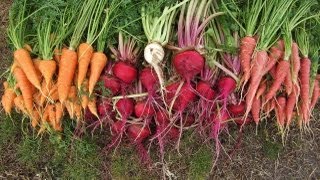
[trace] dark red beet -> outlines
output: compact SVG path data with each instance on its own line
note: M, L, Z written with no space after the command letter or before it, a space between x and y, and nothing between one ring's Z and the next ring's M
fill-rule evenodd
M122 118L126 118L125 119L131 115L133 113L134 109L134 103L132 99L126 98L122 98L124 99L121 99L116 103L116 107L119 112L122 116Z
M222 77L218 82L218 86L220 93L220 95L222 99L225 99L235 90L236 86L236 82L233 78L229 77Z
M228 110L232 115L236 117L241 116L245 113L245 102L242 101L240 104L232 104L228 105Z
M243 119L236 119L235 122L240 126L242 126L244 124L251 124L249 123L253 122L252 118L247 117L247 119L246 120L242 118Z
M179 111L183 111L189 104L195 100L196 96L196 95L191 88L193 87L189 86L191 85L185 84L181 87L180 93L179 91L178 96L175 100L175 102L173 106L174 109ZM169 105L174 98L174 97L179 86L179 83L177 82L178 83L174 83L166 87L167 92L166 96L166 100Z
M150 105L152 104L145 101L141 101L143 102L139 102L135 105L134 109L136 117L140 118L141 117L150 117L154 115L155 113L155 112L152 105Z
M121 80L125 83L127 84L131 84L135 79L136 81L137 75L137 69L131 65L121 61L117 61L119 62L115 63L112 69L112 71L114 75L115 76Z
M158 111L155 115L155 120L158 125L164 125L162 124L166 125L170 123L169 119L168 114L163 111Z
M152 68L148 67L146 68L144 68L140 73L140 74L139 78L141 82L143 87L147 89L148 92L152 92L156 90L156 86L158 85L158 78L156 73Z
M178 74L179 74L189 83L192 78L199 73L200 73L204 66L205 61L202 55L198 52L193 50L194 51L189 51L186 51L176 54L173 59L173 64Z
M187 116L183 119L184 123L184 127L187 127L192 125L195 121L195 119L193 115L189 115Z
M111 129L111 130L114 135L118 135L123 132L123 129L125 125L125 122L123 121L117 121L113 123Z
M138 142L141 142L148 137L151 133L148 127L144 127L143 129L143 125L133 124L129 126L127 130L129 138L132 140L134 140Z
M98 112L100 117L105 117L106 115L111 113L112 111L112 107L111 102L107 101L109 100L103 99L105 100L101 100L98 105Z
M174 140L178 139L180 135L180 130L178 128L174 127L172 127L168 132L167 137L168 135L169 139Z
M121 87L119 80L117 78L110 76L103 76L102 79L104 83L104 87L110 90L112 94L113 95L119 94L117 93L120 91Z
M204 81L200 81L200 83L199 81L196 87L197 92L206 99L211 100L213 100L215 96L215 92L211 87L209 83Z
M84 116L85 120L88 124L92 123L97 120L96 116L94 116L88 108L84 111Z

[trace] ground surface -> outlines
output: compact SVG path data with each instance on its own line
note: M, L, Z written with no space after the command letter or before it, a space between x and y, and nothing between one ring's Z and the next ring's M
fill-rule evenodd
M102 133L86 136L81 139L74 139L67 127L62 139L59 135L37 137L28 127L25 121L23 122L20 116L15 115L10 119L1 114L0 119L0 178L12 178L27 179L31 178L40 179L46 178L50 179L58 177L66 179L79 179L79 177L86 177L92 179L148 179L152 178L157 179L162 178L161 169L156 166L149 171L139 165L135 151L130 144L124 145L115 153L103 153L102 148L109 142L108 135ZM277 129L268 122L259 126L257 134L254 126L248 127L242 140L242 145L230 159L226 154L222 153L217 165L209 176L213 160L213 146L199 141L193 134L185 134L180 149L181 157L172 147L168 147L166 158L167 165L173 174L179 179L252 179L320 179L320 116L317 112L311 126L312 132L301 132L297 130L291 130L285 141L285 147L282 143L281 137L278 133ZM6 70L10 63L11 55L7 45L5 31L10 0L1 0L0 5L0 75ZM231 134L233 136L225 136L221 139L226 153L233 148L237 134ZM152 156L156 157L155 150L151 149ZM24 129L23 133L20 128Z

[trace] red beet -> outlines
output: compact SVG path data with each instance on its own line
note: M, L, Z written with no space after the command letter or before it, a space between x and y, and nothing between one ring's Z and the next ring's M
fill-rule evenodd
M192 51L188 50L190 51L186 51L176 54L173 59L173 64L178 74L180 75L189 83L192 78L199 73L200 73L204 66L205 61L202 55L198 52L193 50Z
M225 77L221 78L218 82L218 86L220 93L220 95L222 99L225 99L235 90L236 86L236 82L233 78L229 77Z
M215 96L215 92L211 87L209 83L204 81L200 81L200 83L199 81L196 87L196 90L200 95L206 99L211 100L213 100Z
M237 117L243 115L245 112L245 102L243 101L239 104L231 104L228 106L228 110L233 116Z
M247 117L247 119L246 120L242 118L243 119L236 119L235 122L240 126L244 125L245 124L251 124L249 123L253 122L252 118Z
M156 90L156 86L159 84L158 81L157 75L155 71L151 68L147 67L148 68L144 68L140 73L140 74L139 78L141 82L143 87L147 89L148 92L152 92Z
M168 135L169 139L174 140L179 138L180 134L180 130L178 128L174 127L172 127L167 133L167 137Z
M196 96L196 95L191 88L193 87L189 86L191 85L185 84L181 87L180 93L179 91L178 96L175 100L175 102L173 106L174 109L179 111L182 112L189 104L195 100ZM169 105L174 98L174 97L179 86L179 83L177 82L166 87L167 93L166 100Z
M124 120L125 119L127 118L133 113L134 109L134 103L132 99L124 98L125 99L121 99L116 103L116 107L119 112Z
M112 106L110 102L108 100L105 99L101 100L98 104L98 113L100 117L105 117L108 113L109 115L111 111L112 113Z
M150 105L152 104L145 101L141 101L143 102L139 102L135 105L134 109L136 117L140 118L141 117L150 117L154 115L155 114L155 110L154 110L152 105Z
M112 94L113 95L119 94L117 93L120 91L121 87L119 80L117 78L110 76L103 76L102 79L104 83L104 87L110 90Z
M117 61L119 62L115 63L112 69L112 71L114 75L115 76L121 80L125 83L127 84L131 84L137 77L137 69L131 65L127 63L121 61Z
M155 115L155 120L158 125L166 125L170 123L169 119L168 114L163 111L158 111Z
M118 135L122 133L124 129L125 123L124 121L117 121L113 123L111 127L111 130L114 135Z
M133 124L129 126L127 130L129 138L132 140L136 141L137 142L141 142L148 137L151 133L148 127L144 127L143 129L143 125L141 125Z

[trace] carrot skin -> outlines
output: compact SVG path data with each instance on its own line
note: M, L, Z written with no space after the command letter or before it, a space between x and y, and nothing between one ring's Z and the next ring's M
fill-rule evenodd
M266 90L267 89L267 85L266 81L263 81L260 85L258 91L257 89L256 97L257 99L261 97Z
M81 86L81 85L87 74L88 69L93 53L93 48L90 44L86 43L82 43L79 45L78 52L78 67L77 84L79 90Z
M252 105L251 113L254 121L256 124L257 126L260 120L261 103L261 98L256 98L258 97L254 98Z
M7 114L11 114L12 109L14 105L14 99L16 96L16 95L13 89L8 87L4 89L6 90L5 91L3 95L1 100L2 104L3 107L6 113Z
M298 84L298 79L299 73L301 66L299 54L299 48L297 44L298 43L292 43L292 49L291 58L290 56L292 63L293 66L292 71L292 80L294 84Z
M27 79L38 89L40 90L41 86L40 85L40 81L36 73L36 71L32 60L30 54L27 50L23 49L19 49L14 52L14 58L17 62L19 65L19 66L26 75Z
M287 127L289 127L292 121L293 113L296 103L297 96L298 87L295 85L292 92L289 96L287 102L285 112L286 110L286 119Z
M315 106L319 98L319 94L320 96L319 92L320 88L319 85L319 81L317 80L315 80L314 85L312 96L311 101L310 109L312 110Z
M290 69L287 73L287 76L285 77L284 84L287 95L290 95L292 93L293 89L293 83Z
M243 73L244 73L243 78L243 82L246 83L250 78L250 71L251 65L250 67L251 62L251 58L254 52L254 50L256 46L256 41L253 37L247 36L243 38L242 37L240 44L240 61Z
M39 65L39 69L42 75L43 76L46 83L46 84L50 84L52 80L54 74L55 74L57 67L57 65L55 61L53 60L41 60Z
M93 92L95 86L98 81L103 70L107 63L107 56L102 52L95 52L91 60L91 71L89 79L89 94L91 95Z
M59 70L58 81L57 83L58 87L59 101L63 104L67 98L74 76L77 65L77 54L75 51L68 49L63 49L62 52L61 59L59 65Z
M282 130L285 124L286 116L285 110L286 102L286 98L281 96L277 98L277 100L278 104L277 102L275 109L276 107L277 121L277 122L281 130Z
M280 58L282 58L283 54L283 50L279 49L279 47L277 46L273 46L275 47L271 47L268 61L265 69L264 70L264 74L266 74L273 68Z
M303 58L301 61L301 67L299 75L299 77L301 84L301 88L300 92L301 96L301 107L302 119L304 123L307 123L309 121L310 117L310 99L309 95L310 91L310 72L311 62L309 58Z

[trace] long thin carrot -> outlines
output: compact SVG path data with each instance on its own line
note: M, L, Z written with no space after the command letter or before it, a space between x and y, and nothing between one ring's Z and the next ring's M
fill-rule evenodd
M290 95L292 93L293 89L293 83L291 73L291 71L289 70L285 78L284 83L285 88L287 95Z
M91 71L89 81L89 94L91 95L93 92L94 88L96 84L99 79L102 72L107 63L107 56L102 52L95 52L91 60L91 67L90 65Z
M300 61L299 52L299 48L297 44L298 43L293 42L292 45L292 53L290 59L291 57L292 65L292 80L294 84L298 84L298 78L301 64Z
M311 99L311 103L310 107L311 111L315 106L318 100L320 95L319 92L320 88L319 86L319 82L320 81L316 80L314 82L314 87Z
M310 100L309 96L310 88L310 71L311 63L310 59L306 57L301 60L301 67L299 75L299 77L301 84L301 88L300 92L301 96L301 108L302 118L305 123L306 123L309 121L310 117Z
M275 65L280 58L282 58L284 49L284 42L283 40L279 40L277 43L277 44L270 48L270 52L268 61L266 65L266 68L264 70L264 74L268 73Z
M284 125L285 125L286 115L285 110L286 102L286 98L281 96L279 97L277 97L277 104L275 108L276 110L277 119L277 123L281 131L283 131Z
M40 115L38 111L36 110L34 110L31 118L31 124L33 128L34 128L39 125L40 117Z
M16 79L20 89L22 93L23 98L26 108L28 111L28 113L32 114L33 110L33 86L28 80L26 75L21 68L15 68L14 71L14 75Z
M261 84L260 82L260 85L258 89L256 94L256 98L260 98L266 90L267 89L267 85L266 80L264 82L263 80Z
M276 76L273 82L273 83L265 97L266 99L266 101L268 101L273 97L275 96L277 91L278 91L281 86L281 85L284 81L287 75L289 70L290 70L290 62L286 60L281 60L283 61L280 61L277 67L276 74Z
M68 95L73 79L77 65L77 54L75 51L68 49L63 49L62 52L61 59L59 65L59 72L57 86L58 84L58 89L59 99L62 104L64 103L68 96Z
M91 45L91 44L86 43L82 43L79 45L78 52L78 68L77 83L78 89L80 89L83 81L85 79L88 69L93 53L93 48Z
M297 101L296 101L298 93L298 89L297 85L294 85L292 93L289 95L286 106L286 119L287 129L288 129L292 121L292 117L294 109L295 106Z
M93 98L91 99L90 99L88 104L88 108L92 114L98 118L99 118L97 110L96 101L96 100L97 99Z
M240 48L240 60L243 73L243 78L242 82L245 84L249 81L250 77L251 61L252 56L254 52L254 50L256 46L256 41L253 37L247 36L241 39Z
M13 107L14 105L14 100L16 96L16 95L13 89L9 87L8 87L4 89L6 90L5 91L1 99L1 102L4 109L6 113L10 115Z
M63 108L61 104L61 103L58 102L55 104L56 116L55 129L60 130L62 130L62 126L61 128L62 123L61 120L62 122L63 112Z
M251 113L254 121L256 124L257 126L260 120L261 103L261 98L255 97L257 98L254 98L252 105Z

